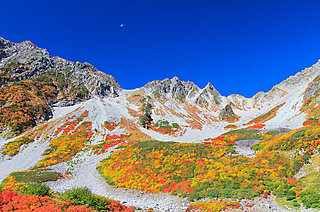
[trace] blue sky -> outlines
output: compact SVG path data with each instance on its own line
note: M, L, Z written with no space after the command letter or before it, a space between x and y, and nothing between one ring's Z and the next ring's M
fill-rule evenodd
M184 0L111 0L70 1L64 0L39 1L35 0L29 1L10 0L1 2L0 23L0 36L15 42L30 40L38 46L47 49L52 56L59 56L72 61L89 62L105 73L113 75L123 88L134 88L142 86L151 80L169 78L177 75L181 80L192 81L200 87L204 87L208 81L212 83L221 94L226 95L237 93L250 97L259 91L268 91L276 84L299 71L312 65L320 59L320 18L319 13L320 1L271 0L267 1L247 0L212 1L196 0L192 1ZM120 24L125 24L121 29Z

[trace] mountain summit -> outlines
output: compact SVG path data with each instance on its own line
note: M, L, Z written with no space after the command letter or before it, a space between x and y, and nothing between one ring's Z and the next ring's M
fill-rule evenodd
M18 81L29 78L35 78L43 73L55 71L62 74L67 78L72 78L75 84L82 84L89 90L90 94L100 96L113 97L118 96L118 94L121 89L119 85L112 76L99 71L89 63L72 62L58 57L51 57L47 50L39 48L29 41L25 41L20 43L13 43L0 37L0 67L4 67L10 63L14 62L19 65L20 69L7 70L11 81Z

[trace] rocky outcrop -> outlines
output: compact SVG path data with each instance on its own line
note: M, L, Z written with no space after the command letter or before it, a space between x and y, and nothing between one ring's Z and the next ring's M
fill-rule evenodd
M154 92L157 92L167 97L177 99L181 101L185 100L190 91L198 90L198 88L194 83L189 81L185 82L180 80L178 77L173 77L175 78L169 79L167 78L163 80L156 80L148 83L143 87L141 89L143 92L150 95Z
M237 94L232 94L228 96L227 99L230 105L234 106L238 108L248 108L246 107L251 106L251 100L241 95Z
M222 101L222 97L218 91L214 88L212 84L208 83L204 89L201 89L196 85L192 82L188 81L182 81L176 77L170 79L167 78L163 80L157 80L150 82L140 89L146 94L150 95L155 92L160 94L169 98L173 98L182 101L186 100L192 103L208 105L211 104L220 105Z
M297 88L306 84L313 80L314 78L320 74L320 59L319 61L310 67L303 70L304 71L299 72L293 76L290 76L290 77L279 84L274 87L276 87L282 90L286 91Z
M219 92L215 89L211 83L208 83L206 87L201 91L198 97L195 102L199 104L204 104L209 105L211 101L213 104L220 105L222 101L222 97Z
M122 89L113 77L98 70L89 63L71 62L58 57L51 57L47 50L39 48L29 41L25 41L20 43L14 43L6 40L0 37L0 68L4 67L9 63L13 62L19 64L19 69L12 69L10 75L10 81L19 81L28 78L32 78L42 73L49 71L54 71L62 74L67 78L73 79L74 83L84 85L92 95L103 97L116 97Z
M238 119L237 115L234 113L232 108L230 104L226 105L220 112L219 117L221 120L225 120L231 122L236 121L234 120Z
M84 101L94 96L105 97L116 97L122 89L112 76L99 71L89 63L71 62L58 57L51 57L47 50L39 48L29 41L25 41L20 43L14 43L6 40L0 37L0 132L4 130L10 132L13 136L21 133L52 117L52 106L57 106L62 107L74 105L78 102Z
M266 94L265 92L261 91L257 93L252 97L252 99L255 103L256 102L262 99Z
M247 98L241 95L233 94L226 97L221 96L219 93L209 82L205 88L201 89L196 85L190 81L184 82L175 77L171 79L157 80L150 82L140 89L147 95L150 95L154 92L158 93L168 98L174 98L179 100L208 106L212 105L216 105L220 108L224 107L229 102L234 103L236 108L247 110L258 107L259 108L271 105L265 103L270 103L280 98L286 98L286 96L301 88L305 88L307 84L320 74L320 61L311 67L304 70L290 77L274 87L269 92L259 92L251 98ZM317 95L318 86L315 81L314 83L310 85L306 91L306 94L304 98Z
M10 53L8 51L10 48L11 47L13 46L13 43L4 39L0 37L0 63L3 58L7 58L8 57Z
M276 98L281 98L294 90L305 89L305 86L309 84L307 83L310 83L308 87L305 94L304 98L308 98L308 96L312 96L317 87L315 83L311 83L320 73L320 59L319 61L310 67L303 70L283 81L274 87L261 98L257 99L257 101L262 103L265 102L269 102Z
M305 99L309 98L313 98L319 95L320 89L320 75L316 77L308 86L305 92L305 94L303 98Z

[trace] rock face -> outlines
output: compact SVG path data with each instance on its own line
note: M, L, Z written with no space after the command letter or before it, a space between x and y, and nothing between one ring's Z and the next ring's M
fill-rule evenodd
M233 117L236 117L235 113L234 113L230 104L229 104L225 106L221 111L219 115L219 117L221 120L225 120L229 119Z
M112 76L99 71L89 63L71 62L58 57L51 57L47 50L39 48L29 41L25 41L20 43L14 43L6 40L0 37L0 68L5 66L9 63L14 62L19 64L19 69L10 70L10 81L18 81L29 78L32 78L44 72L51 71L55 71L62 74L67 78L72 78L76 83L84 85L92 95L96 95L102 97L116 97L121 90L119 85ZM2 82L3 85L6 82Z
M199 104L204 104L209 105L209 102L211 102L217 105L220 105L222 101L221 98L222 98L219 92L215 89L211 83L208 83L206 87L201 91L198 97L195 102Z
M248 105L248 103L250 103L249 99L244 97L244 96L237 94L231 94L231 95L227 97L227 98L231 105L233 105L240 108L247 107Z
M313 98L319 95L320 83L320 75L318 76L310 83L305 92L304 99L311 98Z
M143 88L142 86L142 91L147 94L151 94L155 92L170 98L175 98L181 101L185 100L187 96L192 89L196 89L198 88L194 83L189 81L187 82L182 81L177 77L173 77L175 78L169 79L167 78L163 80L157 80L147 83Z
M47 50L39 48L29 41L25 41L20 43L14 43L6 40L0 37L0 133L3 131L9 131L8 136L19 134L52 117L52 106L58 106L62 107L69 106L88 99L94 96L105 97L117 97L121 89L119 85L112 76L99 71L89 63L71 62L58 57L51 57Z
M280 98L285 95L294 90L306 89L305 88L305 86L309 84L306 91L304 98L308 98L308 96L312 96L315 90L317 90L318 85L315 78L320 74L320 59L319 61L310 67L303 70L303 71L299 72L293 76L291 76L287 79L275 86L261 98L257 101L264 102L266 102L276 98Z
M274 87L276 87L285 91L296 88L307 83L311 81L317 76L320 74L320 59L319 61L310 67L303 70L304 71L299 72L293 76L290 76L290 77L279 84Z
M320 73L320 60L310 67L303 70L303 71L299 72L293 76L290 76L289 78L274 86L270 91L266 92L261 91L256 94L251 98L246 98L243 96L236 94L231 95L227 97L228 101L232 102L239 108L250 109L250 108L268 104L273 101L277 101L277 99L280 99L288 95L291 95L305 89L306 89L304 99L314 96L318 96L318 90L320 87L318 82L319 78L317 77Z
M218 91L214 88L212 84L208 83L204 89L201 89L196 85L192 82L188 81L182 81L176 77L170 79L167 78L163 80L156 80L151 82L147 84L143 87L141 89L144 93L150 95L155 92L165 96L169 98L173 98L177 99L181 101L187 101L193 103L209 105L210 103L213 104L220 105L222 97Z

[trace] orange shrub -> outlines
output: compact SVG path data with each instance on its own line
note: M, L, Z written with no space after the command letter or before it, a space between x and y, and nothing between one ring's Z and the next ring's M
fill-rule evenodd
M250 129L261 129L266 125L264 124L255 124L246 128Z
M225 130L233 129L237 129L238 127L238 126L231 124L224 127Z

